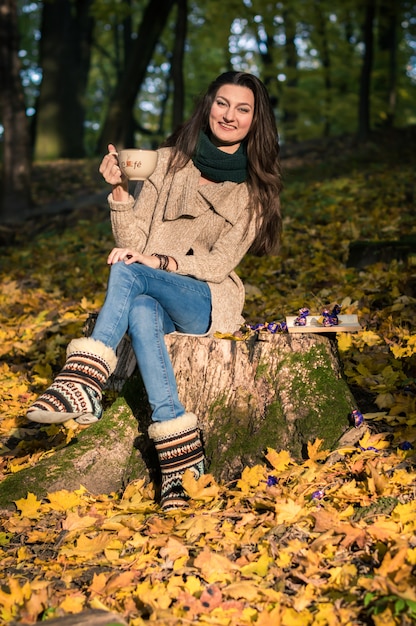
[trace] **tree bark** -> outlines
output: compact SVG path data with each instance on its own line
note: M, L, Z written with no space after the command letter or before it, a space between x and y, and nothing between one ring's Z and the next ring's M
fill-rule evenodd
M121 75L113 96L110 102L108 112L99 139L97 149L99 154L106 152L108 143L113 143L120 147L126 146L126 141L129 137L129 128L131 113L156 45L166 24L171 9L175 0L150 0L145 10L130 56L127 60L125 69Z
M278 450L287 449L294 459L304 458L308 442L322 438L325 448L333 448L349 427L349 416L356 405L342 374L334 340L329 337L313 333L294 335L287 334L254 336L247 340L241 341L174 334L165 337L177 379L180 398L187 410L198 415L209 471L217 480L226 482L236 479L245 467L264 462L264 454L268 447ZM92 493L120 492L132 479L145 477L158 484L159 472L155 450L147 435L151 413L140 378L136 372L127 382L118 399L105 414L103 419L80 433L77 441L40 462L34 467L10 476L0 485L0 506L8 506L31 491L39 496L61 489L74 490L83 485Z
M323 120L323 136L328 138L331 134L331 126L330 113L332 106L332 98L331 59L327 28L327 18L318 2L314 6L314 10L316 22L316 28L318 48L320 52L320 57L322 65L322 69L324 86L324 109L322 114Z
M93 20L90 14L91 0L54 0L43 3L40 50L40 62L43 72L43 76L37 106L36 120L35 159L72 158L81 158L85 155L84 144L84 132L85 110L84 103L90 63Z
M284 95L282 99L283 107L283 118L282 122L284 126L286 138L294 142L298 141L297 140L298 102L298 97L297 92L299 80L298 61L298 55L296 43L296 19L291 8L284 8L283 15L285 34L285 42L284 46L285 60L285 71L287 78L284 89Z
M20 77L20 64L18 54L19 49L17 19L17 8L15 0L5 0L2 4L0 20L0 116L4 129L4 139L2 176L3 182L0 194L0 222L18 222L24 219L31 206L31 195L30 191L31 173L30 138L26 114L23 88Z
M171 71L171 75L173 83L172 129L174 130L182 124L184 117L184 109L185 91L183 67L186 41L188 13L187 0L177 0L177 15L175 31L175 41L172 54Z
M359 103L358 120L358 136L360 140L365 141L368 137L371 128L370 119L370 91L373 61L374 22L375 12L375 0L366 0L365 9L365 18L363 28L363 40L365 48L360 79Z
M385 65L387 71L384 77L385 91L385 102L386 114L384 126L390 129L394 127L397 99L397 91L398 77L397 64L398 42L397 32L399 20L399 11L400 3L393 3L389 0L382 0L379 8L380 21L378 41L379 48L386 61Z

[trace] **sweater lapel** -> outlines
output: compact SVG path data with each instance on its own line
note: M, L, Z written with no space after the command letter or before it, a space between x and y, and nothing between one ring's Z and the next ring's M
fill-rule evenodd
M232 224L236 223L245 201L236 203L235 188L239 187L247 204L248 198L246 186L229 181L221 183L199 185L201 173L190 161L186 167L176 173L172 179L166 181L169 187L164 213L164 219L170 221L183 217L196 218L211 209Z

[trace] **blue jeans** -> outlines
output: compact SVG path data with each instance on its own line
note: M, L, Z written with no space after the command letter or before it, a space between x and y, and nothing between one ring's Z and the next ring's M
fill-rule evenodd
M209 329L211 312L211 293L207 283L190 277L155 269L136 263L127 266L124 262L119 262L111 266L110 274L105 302L98 316L92 337L115 350L126 332L129 334L151 408L153 421L164 421L181 416L186 411L179 400L174 372L164 339L164 335L176 331L192 334L204 334Z

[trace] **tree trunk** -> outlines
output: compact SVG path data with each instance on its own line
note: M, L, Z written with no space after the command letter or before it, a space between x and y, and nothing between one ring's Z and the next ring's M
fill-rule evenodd
M323 136L328 138L331 134L331 125L330 114L332 107L332 90L330 49L329 45L327 27L327 18L318 3L314 5L314 10L316 22L316 30L318 41L318 48L320 52L320 57L322 65L324 88L324 105L322 114L324 127L323 128Z
M378 42L380 51L384 57L387 74L384 78L386 99L386 116L384 126L391 129L394 125L397 96L397 57L398 41L397 32L399 20L399 8L398 3L393 3L389 0L382 0L380 7L380 21Z
M17 222L24 219L31 205L30 183L31 177L30 138L25 108L24 94L20 76L20 64L18 56L19 49L17 19L17 8L15 0L5 0L2 4L0 23L0 116L4 129L4 140L2 177L3 181L0 193L0 222Z
M298 55L296 43L297 29L296 19L291 8L283 10L283 15L285 34L285 41L284 48L286 65L285 70L287 77L284 88L283 107L283 123L286 140L297 141L297 132L298 111L299 107L298 102L298 85L299 81L298 60Z
M43 70L43 77L37 104L35 150L35 159L72 158L81 158L85 155L84 144L84 132L85 110L84 103L89 71L93 20L90 14L91 0L53 0L43 3L40 50L40 64Z
M322 438L325 448L333 448L349 427L349 417L355 407L354 400L343 378L333 338L317 334L256 335L246 341L241 341L174 334L165 337L177 379L180 398L187 410L198 414L209 471L220 481L228 482L239 476L244 467L264 462L264 453L268 447L278 450L287 449L294 458L304 458L308 442ZM136 373L127 381L118 399L106 412L104 418L81 432L75 442L34 466L7 477L0 486L0 506L5 507L31 491L39 496L61 489L74 490L83 485L92 493L120 492L132 479L144 477L158 483L158 467L155 450L147 435L151 412L140 377ZM118 385L114 376L109 382ZM121 358L120 365L126 370Z
M124 71L121 76L113 97L110 102L108 112L101 133L97 148L100 154L106 151L108 143L115 143L119 148L126 147L126 140L129 136L129 126L131 114L139 91L146 74L147 67L151 60L156 45L166 24L171 9L175 0L150 0L145 10L137 35Z
M184 116L184 99L185 91L183 69L183 64L185 49L187 30L188 9L187 4L187 0L177 0L177 15L175 33L175 41L172 55L171 70L171 75L173 82L172 130L174 130L182 124Z
M372 72L373 58L373 46L374 34L373 32L375 12L375 0L367 0L365 6L365 18L363 28L363 41L365 48L361 72L360 83L358 125L358 136L360 140L365 141L370 133L370 89Z

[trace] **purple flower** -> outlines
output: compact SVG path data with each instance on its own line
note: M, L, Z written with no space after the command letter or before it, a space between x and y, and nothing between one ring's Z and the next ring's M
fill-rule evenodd
M269 475L267 479L267 486L269 487L274 486L278 484L278 480L275 476Z

